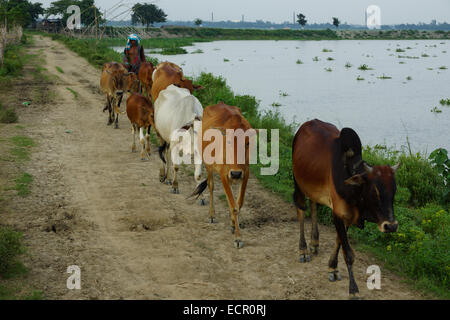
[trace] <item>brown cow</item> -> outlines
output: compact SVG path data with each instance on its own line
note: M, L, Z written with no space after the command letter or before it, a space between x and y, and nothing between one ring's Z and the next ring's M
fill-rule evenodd
M182 69L177 65L173 63L169 62L161 62L156 68L153 74L152 78L153 82L152 86L151 91L153 102L155 102L158 97L160 92L166 89L169 85L173 84L179 87L188 89L192 94L194 90L199 90L204 88L198 85L194 85L192 81L184 77Z
M144 93L144 88L145 90L145 94L150 100L151 96L151 90L153 82L152 78L154 70L155 70L154 65L150 62L145 62L141 64L138 75L140 83L141 83L142 93Z
M337 270L338 254L341 244L349 275L349 294L355 298L359 291L353 276L352 267L354 255L347 238L347 230L353 223L360 228L364 228L364 221L377 223L381 232L395 232L399 226L394 216L393 203L396 190L395 173L399 166L376 166L372 168L362 160L361 142L356 132L349 128L345 128L340 131L333 125L316 119L305 123L300 127L293 141L292 154L294 183L295 187L294 198L300 223L300 262L310 262L310 257L307 253L307 246L304 233L304 219L306 208L306 196L310 201L312 224L311 239L312 253L318 254L319 234L317 224L317 203L331 208L333 213L333 219L337 232L336 246L329 260L329 281L341 280Z
M215 212L213 195L214 187L213 173L219 173L228 202L231 218L231 228L232 232L235 236L235 248L242 248L244 243L240 238L238 215L243 204L247 182L249 177L249 170L250 142L251 138L256 138L256 130L252 129L249 123L244 117L238 107L227 105L220 101L217 105L209 106L205 108L203 114L202 127L203 135L210 129L218 129L221 135L214 138L221 140L210 142L202 138L202 149L203 157L208 176L207 179L200 184L191 196L195 195L200 196L208 185L210 193L210 204L209 211L211 224L215 222ZM217 142L221 145L220 149L217 148L211 152L212 158L217 157L216 161L208 161L206 157L205 150ZM230 184L240 183L238 199L236 204ZM232 133L229 137L227 129L232 129L231 133L241 128L246 135L241 135L242 139ZM232 154L228 155L224 146L234 140ZM246 157L239 159L239 154Z
M154 126L154 111L153 104L147 98L142 95L137 93L133 93L127 100L126 110L127 114L132 126L132 135L133 137L132 152L136 152L135 138L135 134L139 129L140 142L142 146L141 156L141 160L145 160L145 156L149 157L150 149L150 140L149 142L151 126ZM143 131L145 127L146 131L145 140L144 139L144 135Z
M108 62L103 65L102 73L100 83L101 90L107 95L107 103L103 111L109 110L109 117L107 125L111 125L114 121L115 117L115 128L118 129L118 115L123 113L120 110L120 106L124 91L131 91L136 89L136 84L138 84L136 75L132 73L127 72L123 65L115 62Z

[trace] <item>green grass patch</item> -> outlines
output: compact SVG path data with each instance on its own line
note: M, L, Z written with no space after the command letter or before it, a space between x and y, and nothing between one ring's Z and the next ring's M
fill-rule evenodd
M12 143L13 147L10 151L11 153L14 157L16 161L28 161L30 158L31 148L35 146L35 142L29 137L25 136L13 136L8 140Z
M58 66L55 67L58 72L63 74L64 72L62 68Z
M15 184L14 190L18 191L17 192L20 197L25 197L29 195L31 193L30 188L31 183L33 182L33 178L31 174L27 173L23 173L20 177L15 180L16 186Z
M68 87L66 89L73 94L75 100L78 100L78 92Z

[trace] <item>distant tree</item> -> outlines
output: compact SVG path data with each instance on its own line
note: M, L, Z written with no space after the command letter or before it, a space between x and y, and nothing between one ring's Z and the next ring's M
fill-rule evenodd
M337 28L339 27L340 23L339 19L336 17L331 18L333 19L333 25Z
M167 16L162 9L158 8L155 4L146 4L148 3L143 4L137 3L132 8L133 13L131 17L131 21L134 26L138 23L141 23L142 25L146 25L147 29L151 24L152 25L156 22L165 22Z
M6 21L8 25L18 24L24 26L26 26L33 22L37 19L39 15L45 13L41 3L32 3L27 0L0 0L0 23L4 23Z
M199 26L202 25L203 21L200 19L198 18L194 21L195 25Z
M307 23L306 16L300 13L300 14L297 15L297 23L299 23L300 24L303 29L306 24Z
M66 21L72 13L67 13L67 8L72 5L76 5L80 7L81 17L81 23L86 26L89 26L95 24L99 25L105 23L105 19L102 18L102 14L98 8L94 5L94 0L59 0L51 3L50 7L45 11L46 17L52 15L61 16L62 20Z

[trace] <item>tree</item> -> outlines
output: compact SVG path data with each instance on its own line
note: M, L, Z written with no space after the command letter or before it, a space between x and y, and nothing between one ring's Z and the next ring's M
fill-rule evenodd
M195 25L199 26L202 25L203 21L200 19L198 18L194 21Z
M25 27L33 22L35 22L39 15L45 13L41 3L32 3L27 0L0 0L0 23L2 23L6 20L7 24L10 25L17 24Z
M340 22L338 18L336 17L331 18L333 19L333 24L337 29L339 26Z
M151 25L152 25L156 22L165 22L167 16L162 9L158 8L155 4L142 4L136 3L132 8L133 13L131 17L131 21L134 26L138 23L141 23L142 25L146 25L147 29Z
M85 26L89 26L94 24L99 25L105 23L105 19L102 18L102 14L98 8L94 5L94 0L59 0L51 3L51 5L45 12L47 17L53 15L61 16L62 20L66 21L72 13L67 13L67 8L71 5L76 5L80 8L81 16L81 23Z
M297 16L297 23L299 23L302 27L303 29L307 22L306 17L306 16L300 13Z

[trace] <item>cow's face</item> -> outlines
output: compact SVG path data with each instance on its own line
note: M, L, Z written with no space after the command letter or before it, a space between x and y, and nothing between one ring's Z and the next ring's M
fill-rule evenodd
M237 182L241 180L247 172L249 167L250 161L250 155L253 150L254 144L256 144L256 130L250 128L246 131L239 129L235 131L235 136L225 136L224 139L225 154L224 161L225 165L224 168L228 177L230 181ZM229 150L227 148L231 143L231 139L234 140L234 148ZM233 159L232 163L228 163L227 159ZM231 151L230 155L227 151Z
M126 89L128 92L134 93L139 91L139 81L137 75L134 73L129 73L124 75L125 79L125 83Z
M396 189L395 173L399 166L397 165L392 167L388 166L376 166L372 168L365 164L364 165L366 173L354 175L344 182L349 185L356 185L361 187L361 193L360 218L377 224L380 232L387 233L398 231L398 223L395 218L394 213L393 206Z
M193 84L192 80L186 79L187 78L182 78L177 85L178 87L187 89L189 90L191 94L195 91L193 90L200 90L204 88L202 86Z

